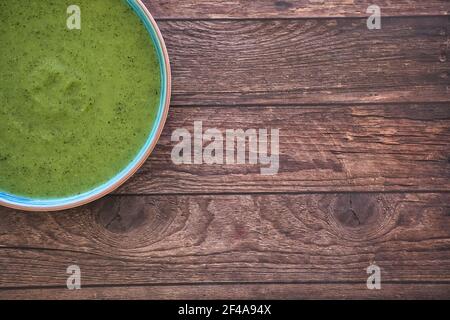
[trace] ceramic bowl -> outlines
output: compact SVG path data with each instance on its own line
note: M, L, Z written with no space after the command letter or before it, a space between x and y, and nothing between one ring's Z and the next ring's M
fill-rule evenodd
M0 205L16 209L28 211L55 211L68 209L83 205L98 199L110 193L119 187L135 173L149 157L155 146L162 132L167 116L170 104L171 88L171 74L169 58L163 37L155 21L150 13L141 0L127 0L128 4L140 18L147 30L151 38L156 49L160 67L161 79L161 95L156 120L145 144L131 163L124 169L109 181L98 187L82 194L71 197L56 199L30 199L0 192Z

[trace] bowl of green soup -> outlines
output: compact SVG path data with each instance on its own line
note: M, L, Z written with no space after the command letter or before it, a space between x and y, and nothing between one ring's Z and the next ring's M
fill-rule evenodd
M71 208L91 202L115 190L134 174L147 159L157 143L167 117L170 102L171 78L168 54L160 31L151 15L141 0L30 0L26 1L4 0L0 2L0 137L0 205L27 211L53 211Z

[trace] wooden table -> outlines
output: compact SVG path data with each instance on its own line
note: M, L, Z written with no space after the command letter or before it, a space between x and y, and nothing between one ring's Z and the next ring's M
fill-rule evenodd
M147 0L146 4L158 21L168 46L173 70L173 101L167 125L155 151L137 175L112 195L85 207L61 213L26 213L0 208L0 298L283 298L450 298L450 123L449 0L376 0L382 11L382 30L368 30L366 9L373 1L243 0ZM194 121L203 121L204 129L280 128L280 170L275 176L260 175L260 165L175 165L171 160L171 133L178 128L192 129ZM66 287L68 265L80 265L82 276L82 290L69 291ZM382 290L367 290L367 270L372 263L381 268Z

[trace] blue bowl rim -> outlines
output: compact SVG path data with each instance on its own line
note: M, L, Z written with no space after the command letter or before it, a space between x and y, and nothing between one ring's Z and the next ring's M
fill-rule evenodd
M0 192L0 205L16 209L28 211L55 211L68 209L80 206L96 200L110 193L119 187L133 175L142 165L150 155L159 139L166 120L170 104L171 86L171 73L169 57L165 43L160 31L155 21L150 13L141 0L124 0L133 10L139 17L149 33L156 50L160 67L161 79L161 93L157 116L149 136L144 145L131 163L114 177L105 183L91 190L79 195L69 197L50 199L33 199Z

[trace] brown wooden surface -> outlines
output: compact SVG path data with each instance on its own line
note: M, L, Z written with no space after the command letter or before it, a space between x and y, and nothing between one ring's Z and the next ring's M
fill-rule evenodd
M372 262L383 267L383 281L390 284L427 283L446 283L450 277L450 240L449 195L428 193L407 194L337 193L339 194L263 195L156 196L111 196L83 208L60 213L22 213L7 209L0 209L0 270L0 282L5 289L22 288L64 287L66 277L65 270L68 265L77 264L83 269L83 286L146 286L170 284L174 287L178 285L261 283L327 284L340 283L361 288L367 277L365 270Z
M46 297L51 297L55 299L130 299L145 300L150 298L155 299L198 299L202 300L219 299L258 299L263 300L276 298L284 300L305 299L399 299L448 299L448 284L383 284L383 291L368 291L364 284L350 284L346 283L332 284L277 284L265 283L263 284L240 284L218 285L211 284L203 285L168 285L113 287L103 287L85 288L80 291L71 291L60 288L12 290L4 290L1 295L5 299L42 299Z
M368 31L365 24L367 1L277 1L145 0L159 22L171 56L173 69L173 104L164 133L154 153L137 175L113 195L81 208L59 213L26 213L0 207L0 299L91 299L274 298L382 298L450 298L450 128L449 1L379 1L383 16L381 30ZM262 176L258 165L174 165L169 158L174 143L169 140L174 129L184 127L192 131L193 122L200 120L206 128L233 129L280 128L280 173L272 177ZM77 263L82 269L82 290L74 292L66 289L66 267ZM366 267L375 262L382 269L382 290L376 291L366 289Z
M445 191L450 189L450 105L446 104L404 105L348 106L258 107L187 107L171 109L168 122L158 146L145 166L117 193L126 194L220 193L235 193L343 191ZM177 143L171 141L171 133L178 128L186 128L193 134L193 121L203 121L204 128L219 128L225 133L225 129L280 128L280 172L273 176L262 176L260 165L174 165L171 160L172 147Z
M225 1L213 0L166 0L162 1L144 0L145 3L157 19L245 19L268 18L301 18L324 17L367 17L366 11L369 5L376 4L381 8L383 16L411 16L448 15L450 7L448 0L428 0L424 1L410 0L379 0L375 2L366 0L229 0Z
M167 42L173 68L173 105L224 105L301 104L417 102L447 101L450 93L449 88L450 65L449 54L449 17L411 18L384 18L381 30L368 31L365 19L330 19L223 21L162 21L160 25Z

